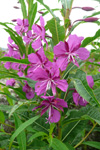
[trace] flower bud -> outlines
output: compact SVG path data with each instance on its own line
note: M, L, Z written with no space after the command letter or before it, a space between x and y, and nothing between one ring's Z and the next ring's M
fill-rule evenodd
M43 12L42 11L38 11L38 13L43 14Z
M87 11L91 11L95 9L92 7L81 7L81 9Z
M98 20L99 18L94 17L91 17L83 19L83 21L88 22L94 22Z
M16 20L18 19L14 19L10 21L15 22L18 21Z
M19 7L15 6L12 8L19 9L21 9Z

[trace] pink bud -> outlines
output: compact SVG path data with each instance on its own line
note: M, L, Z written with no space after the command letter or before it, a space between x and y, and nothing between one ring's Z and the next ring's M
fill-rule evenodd
M43 12L42 11L38 11L38 13L43 14Z
M82 10L89 11L91 11L95 9L92 7L82 7L81 6Z
M94 17L91 17L83 19L83 21L88 22L93 22L98 20L99 18Z
M12 8L19 9L21 9L19 7L15 6Z
M16 22L17 20L18 19L13 19L12 22Z

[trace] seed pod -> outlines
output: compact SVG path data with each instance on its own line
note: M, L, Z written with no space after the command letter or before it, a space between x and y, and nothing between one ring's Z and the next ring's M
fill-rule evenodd
M91 11L95 9L92 7L81 7L81 9L87 11Z

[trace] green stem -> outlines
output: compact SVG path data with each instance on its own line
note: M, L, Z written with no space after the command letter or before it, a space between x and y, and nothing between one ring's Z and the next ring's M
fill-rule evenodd
M16 128L14 126L1 122L0 123L1 124L2 124L9 127L14 128Z
M61 122L61 118L60 121L58 123L58 138L60 141L62 137L62 133Z
M97 124L98 123L95 123L92 128L88 133L78 144L73 147L76 148L83 143L83 142L90 134L93 130Z

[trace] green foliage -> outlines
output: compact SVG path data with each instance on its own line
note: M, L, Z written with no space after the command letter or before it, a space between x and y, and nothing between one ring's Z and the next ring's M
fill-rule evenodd
M65 10L68 9L70 10L72 6L73 0L60 0Z
M64 32L65 34L65 30L63 26L60 26L59 22L54 18L53 18L47 22L48 29L49 29L52 35L52 40L53 38L54 45L58 44L59 42L64 40L65 36Z
M99 149L100 149L100 142L91 141L87 141L82 144L87 145L94 148Z
M81 45L81 47L85 47L95 40L99 37L100 37L100 31L99 29L93 37L88 37L84 39Z
M30 9L29 10L29 20L28 18L29 22L29 29L31 30L33 24L36 16L37 10L37 3L33 3L35 4L32 4Z
M82 70L77 70L76 74L72 77L73 82L74 82L75 87L77 91L80 95L81 96L92 105L96 105L100 106L100 105L94 94L92 90L89 86L86 80L86 76L85 72L81 71Z
M17 140L19 145L19 149L22 150L26 150L26 136L25 131L23 131L17 136ZM15 124L16 130L22 123L22 122L16 113L15 115L14 113Z
M25 19L27 18L27 14L26 5L24 0L19 0L20 4L21 4L21 8L24 20Z
M41 116L36 116L32 118L21 124L14 133L11 137L9 147L10 150L12 145L12 144L14 140L24 129L30 125L40 117Z

